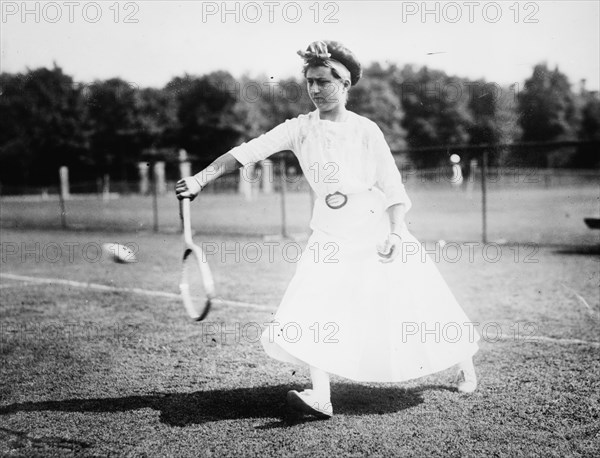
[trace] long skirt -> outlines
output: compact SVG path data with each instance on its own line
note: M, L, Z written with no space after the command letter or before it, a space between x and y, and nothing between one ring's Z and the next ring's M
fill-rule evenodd
M368 382L398 382L416 378L440 371L471 357L477 350L478 333L459 305L433 262L417 240L405 227L401 230L402 244L398 257L391 263L381 263L378 248L389 232L389 218L385 210L385 197L376 187L362 193L348 195L348 203L340 209L330 209L322 198L316 200L311 223L312 234L298 263L296 272L287 289L272 322L263 332L261 341L268 355L284 362L307 364L352 380Z

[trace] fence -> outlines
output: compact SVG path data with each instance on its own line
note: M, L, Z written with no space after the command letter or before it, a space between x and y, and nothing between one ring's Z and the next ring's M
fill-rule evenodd
M407 214L408 228L420 239L465 242L532 243L550 245L596 245L600 242L599 231L593 231L585 225L584 218L600 218L598 203L600 196L597 171L524 167L487 167L482 174L482 162L458 168L449 162L447 166L430 169L417 169L401 164L400 169L414 208ZM3 189L0 220L3 227L65 228L110 231L131 231L148 230L174 232L179 230L178 205L173 193L174 181L168 181L165 194L140 195L138 182L97 182L71 184L69 197L61 201L58 183L54 188ZM259 172L249 183L250 193L246 196L239 194L240 174L225 175L209 185L198 198L194 216L194 228L201 233L221 234L235 236L284 236L303 237L307 235L313 200L309 185L296 166L282 167L281 154L272 170L271 194L263 194Z

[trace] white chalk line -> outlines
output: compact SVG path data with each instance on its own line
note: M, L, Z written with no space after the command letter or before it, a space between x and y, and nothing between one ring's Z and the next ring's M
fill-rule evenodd
M548 342L560 344L580 344L596 346L600 346L600 341L591 341L578 339L564 338L557 338L545 336L533 336L521 337L499 336L498 339L501 340L508 341L512 340L516 342Z
M143 295L154 297L161 297L180 300L181 298L180 294L139 288L128 288L118 287L88 282L82 282L64 279L36 277L12 274L0 273L0 278L19 281L28 283L23 283L11 285L2 285L8 287L21 286L35 284L46 284L61 285L79 288L85 288L99 291L110 292L118 292ZM216 297L213 302L236 307L245 308L249 308L262 311L272 311L276 308L263 305L240 301L233 301Z
M20 282L9 284L4 284L0 285L0 289L16 288L26 286L32 284L32 282L24 282L20 281Z
M598 319L596 315L598 314L588 303L585 299L572 288L568 286L563 283L561 283L562 286L567 289L571 291L580 302L586 307L588 311L592 316L593 318Z

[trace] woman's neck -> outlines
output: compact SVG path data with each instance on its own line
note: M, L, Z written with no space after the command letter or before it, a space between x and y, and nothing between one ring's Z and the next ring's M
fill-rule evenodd
M348 116L348 111L343 105L342 107L324 112L319 111L319 119L323 120L327 120L335 122L342 122L346 120Z

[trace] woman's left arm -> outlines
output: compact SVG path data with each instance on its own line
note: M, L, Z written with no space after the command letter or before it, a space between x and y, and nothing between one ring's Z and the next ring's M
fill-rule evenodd
M384 244L381 258L381 262L385 263L392 262L398 255L400 251L402 239L402 232L405 226L404 221L405 214L411 208L411 202L405 190L400 173L394 159L389 147L380 129L376 127L373 132L373 144L375 156L377 172L377 181L378 185L382 190L386 197L388 206L387 210L390 220L390 232Z
M391 206L387 209L389 215L390 221L390 233L394 234L394 233L401 237L400 233L404 227L404 222L406 211L406 205L403 203L399 203Z
M387 210L390 221L390 232L385 240L380 261L383 263L388 263L394 261L401 251L402 235L402 230L405 224L404 220L406 211L406 206L403 202L389 206Z

